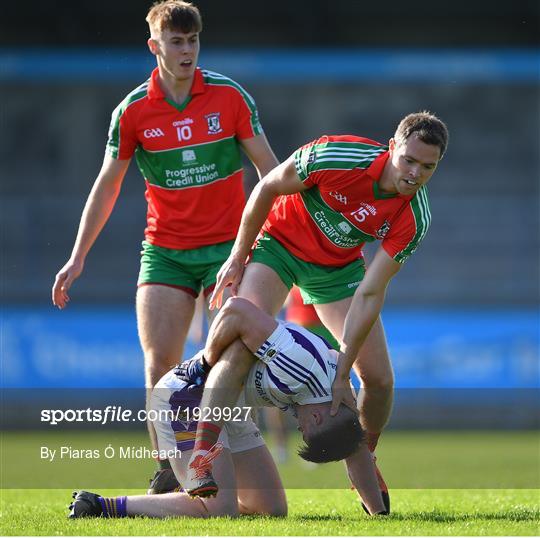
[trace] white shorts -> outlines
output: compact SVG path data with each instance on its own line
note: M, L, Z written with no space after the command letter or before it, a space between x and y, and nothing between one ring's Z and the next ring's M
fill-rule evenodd
M159 420L153 422L157 434L159 450L166 451L180 450L182 452L192 451L194 444L198 422L186 418L185 410L189 409L192 416L192 410L199 407L202 394L203 387L189 386L175 375L173 369L161 378L152 392L150 403L150 407L159 416ZM250 416L245 420L246 413L243 409L237 416L238 420L226 422L219 437L220 442L233 453L245 451L265 445L262 435ZM241 400L237 405L241 407L244 405Z

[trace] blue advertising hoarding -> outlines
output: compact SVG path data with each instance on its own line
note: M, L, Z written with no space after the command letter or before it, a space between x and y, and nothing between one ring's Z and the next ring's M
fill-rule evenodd
M540 386L539 362L539 313L533 310L472 310L394 309L387 308L383 316L398 388L534 388ZM98 308L70 308L64 311L43 307L39 308L5 308L2 313L1 347L2 353L1 385L5 388L35 387L40 388L60 387L135 388L144 386L143 357L137 335L134 309L124 307ZM187 341L184 358L194 354L202 344Z

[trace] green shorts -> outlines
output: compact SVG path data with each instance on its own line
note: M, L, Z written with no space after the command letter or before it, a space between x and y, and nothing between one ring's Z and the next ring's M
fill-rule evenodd
M289 290L295 283L300 289L304 304L324 304L340 300L352 296L365 275L365 265L363 259L356 260L342 267L324 266L306 262L291 254L284 246L271 236L265 233L257 242L252 254L250 261L263 264L274 269Z
M137 285L142 286L152 284L158 284L170 286L185 291L194 297L198 296L202 287L206 297L210 294L215 285L217 273L230 254L234 241L230 241L203 247L197 249L183 250L170 249L153 245L143 240L143 249L141 253L141 266Z

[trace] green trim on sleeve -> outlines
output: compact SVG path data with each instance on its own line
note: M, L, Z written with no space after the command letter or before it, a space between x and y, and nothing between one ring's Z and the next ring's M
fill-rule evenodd
M308 178L311 173L327 170L351 170L356 168L366 170L379 155L388 149L383 146L376 146L367 144L341 141L339 142L331 142L317 143L301 148L295 152L295 165L300 178L304 181Z
M427 192L427 187L423 186L410 201L411 208L413 212L416 228L416 232L413 238L406 247L394 256L394 260L400 263L404 263L410 255L414 253L420 243L423 239L429 228L431 221L431 215L429 207Z
M111 120L108 133L108 139L106 147L107 154L116 159L118 158L119 151L121 143L120 136L120 119L127 109L134 103L146 97L149 81L149 79L131 92L114 110L111 116Z

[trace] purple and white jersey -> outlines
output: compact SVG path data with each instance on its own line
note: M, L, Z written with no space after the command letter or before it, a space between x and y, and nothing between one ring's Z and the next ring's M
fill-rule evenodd
M268 338L254 354L259 359L249 372L244 389L245 404L252 407L275 406L285 411L294 404L302 405L332 401L331 386L335 378L337 363L337 351L333 350L324 339L293 323L279 322L278 326Z

